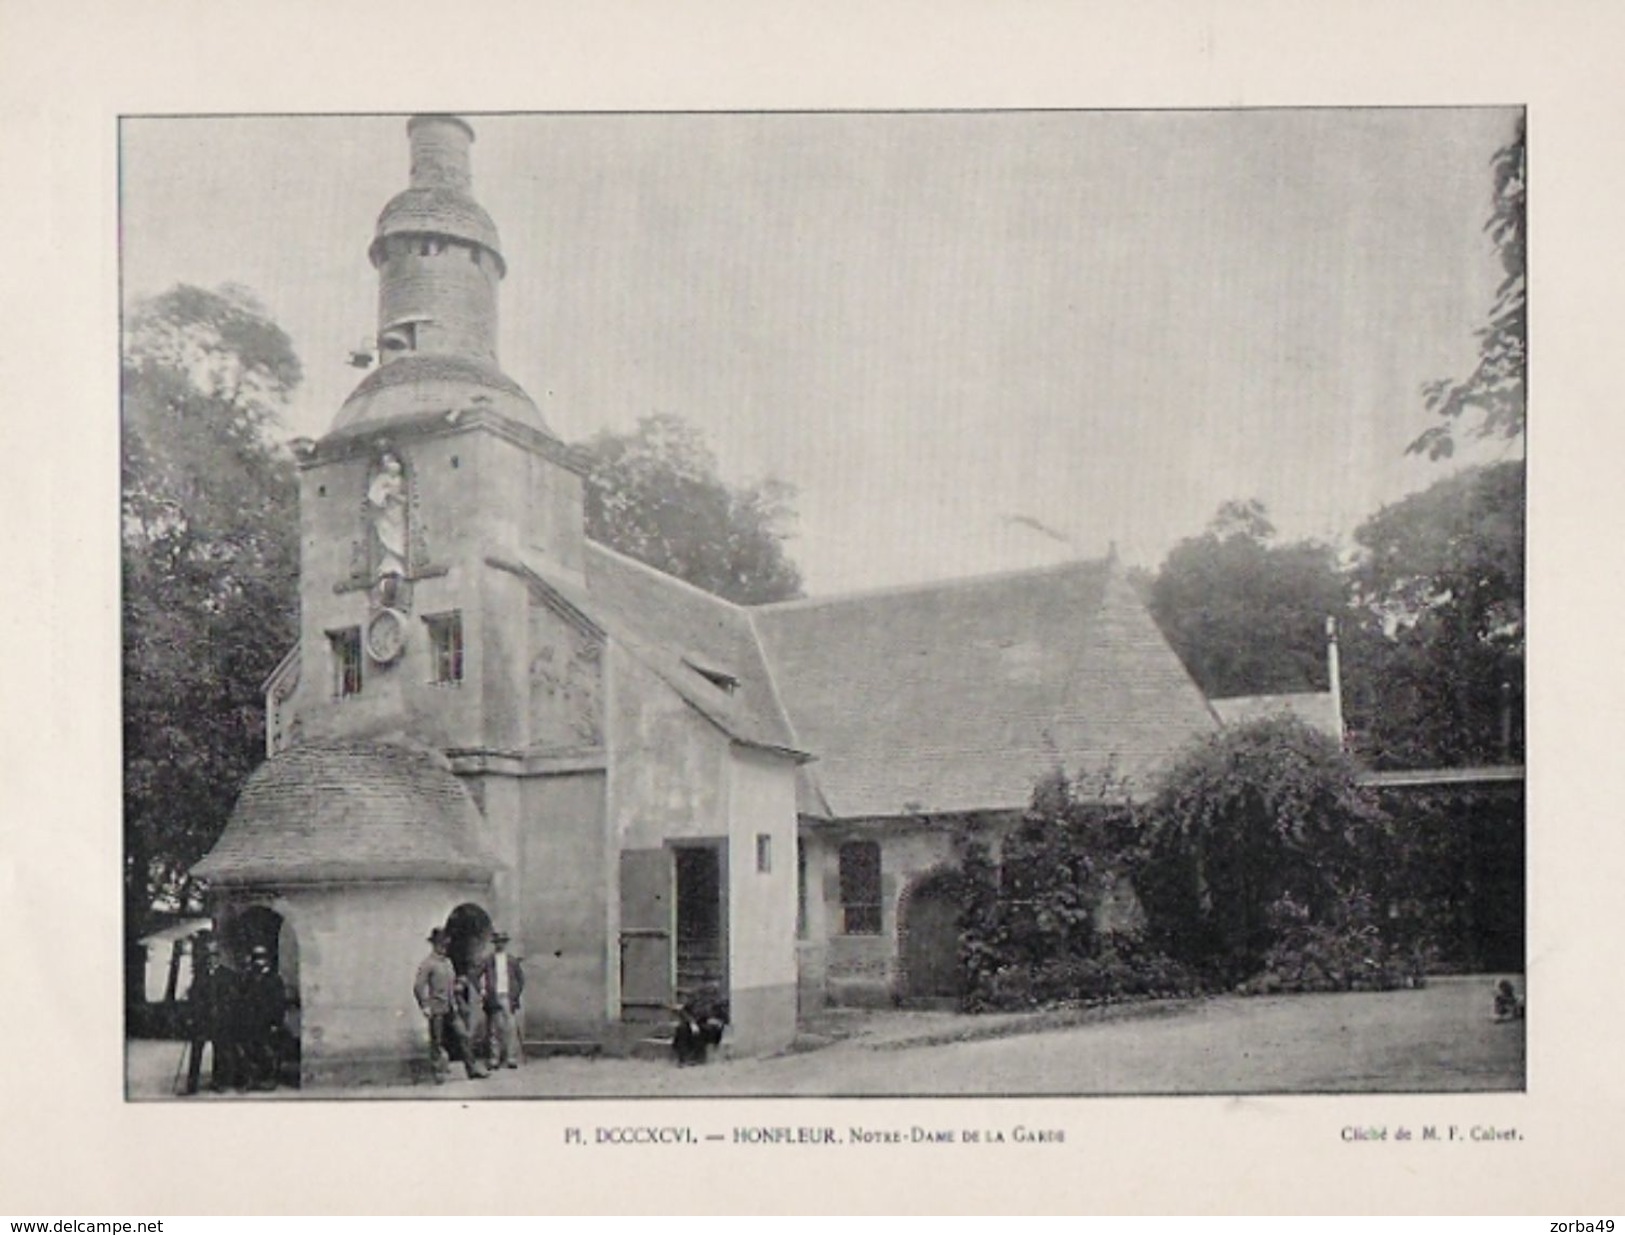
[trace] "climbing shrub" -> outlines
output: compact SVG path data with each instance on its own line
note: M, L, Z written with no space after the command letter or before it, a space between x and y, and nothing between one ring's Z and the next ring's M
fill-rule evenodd
M1192 993L1199 985L1195 974L1151 945L1137 926L1118 930L1108 916L1133 916L1132 893L1121 893L1144 858L1140 814L1122 785L1110 771L1082 788L1058 772L1039 783L1023 819L1001 844L996 863L986 833L971 823L960 830L960 964L964 1007L969 1011L1003 1010Z

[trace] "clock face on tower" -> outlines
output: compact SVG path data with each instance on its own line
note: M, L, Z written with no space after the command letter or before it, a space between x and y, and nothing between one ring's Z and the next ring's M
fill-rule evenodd
M404 649L406 638L406 619L398 610L383 607L375 613L368 623L366 631L366 646L369 657L378 664L388 664L398 659Z

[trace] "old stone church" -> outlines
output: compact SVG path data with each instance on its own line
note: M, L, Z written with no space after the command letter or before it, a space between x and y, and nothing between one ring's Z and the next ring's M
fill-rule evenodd
M301 613L299 642L266 688L271 756L246 785L221 840L196 868L227 941L269 943L296 1004L305 1083L399 1077L423 1051L423 1027L409 987L431 926L448 927L457 964L471 963L498 926L527 963L526 1040L621 1046L667 1023L669 1004L711 986L730 1002L734 1050L770 1052L791 1042L800 1009L832 1001L881 1001L951 992L956 928L940 880L953 858L947 816L1013 821L1046 771L1114 769L1139 785L1182 744L1219 723L1112 560L742 609L587 540L580 464L496 358L498 286L507 273L496 226L471 194L471 126L451 116L420 116L409 122L410 184L383 208L368 255L379 276L378 362L338 411L325 438L300 446Z

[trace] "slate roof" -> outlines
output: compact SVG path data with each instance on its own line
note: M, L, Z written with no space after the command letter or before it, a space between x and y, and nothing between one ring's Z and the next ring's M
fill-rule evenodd
M1072 775L1098 773L1109 764L1133 786L1143 787L1185 740L1212 729L1216 718L1113 561L1095 561L865 594L762 606L751 612L785 710L799 740L818 759L808 770L814 795L831 817L851 818L1014 808L1025 806L1038 779L1059 765Z
M1228 725L1245 723L1252 720L1281 715L1295 716L1311 727L1335 739L1342 740L1342 730L1333 695L1329 691L1234 697L1210 700L1212 706L1222 722Z
M586 545L585 573L591 610L606 613L610 620L656 657L654 667L690 702L740 741L775 749L805 752L774 693L773 678L753 628L751 612L618 553L591 540ZM733 678L738 684L730 691L717 684L718 675Z
M193 874L217 884L339 879L380 880L411 877L484 879L502 864L480 844L480 814L459 780L437 755L411 747L379 744L306 743L271 757L249 777L223 834L211 852L193 868Z
M604 631L735 741L812 758L800 770L798 809L815 818L874 818L1023 808L1040 778L1058 767L1083 782L1108 769L1140 793L1186 742L1220 723L1114 562L1105 560L851 595L742 608L588 541L583 585L523 562L488 561L515 573Z

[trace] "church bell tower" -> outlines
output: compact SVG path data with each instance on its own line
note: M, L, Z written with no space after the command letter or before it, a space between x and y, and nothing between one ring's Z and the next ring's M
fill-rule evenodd
M294 711L299 735L338 740L404 739L448 751L512 751L525 748L526 571L569 583L581 580L584 536L581 467L522 388L502 371L498 359L498 298L507 267L496 225L473 195L471 125L457 116L421 115L408 121L409 183L383 207L366 253L378 276L377 363L341 406L327 435L301 453L301 667Z

